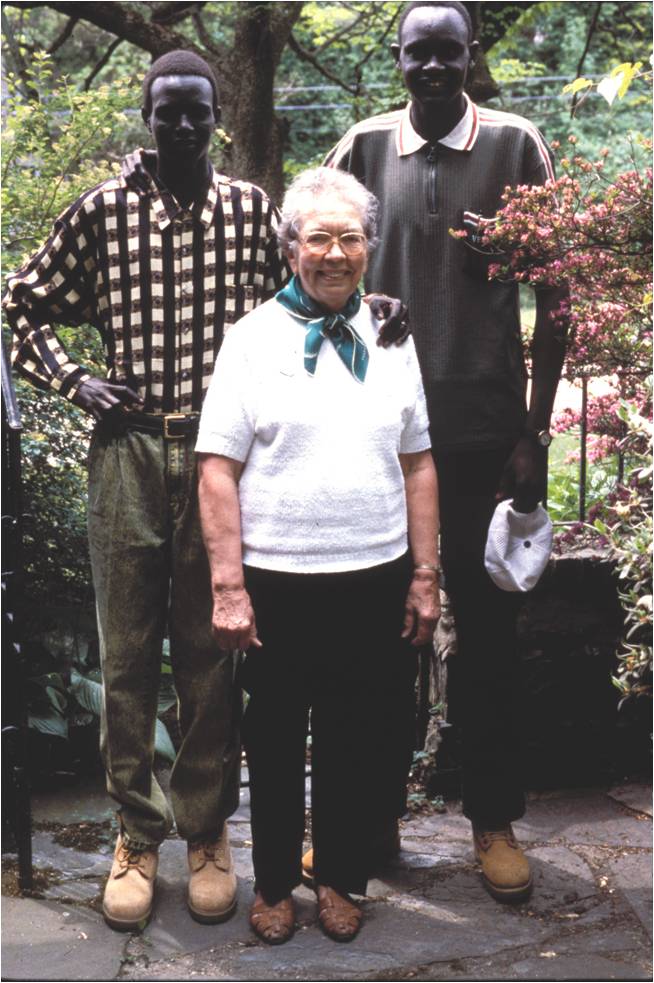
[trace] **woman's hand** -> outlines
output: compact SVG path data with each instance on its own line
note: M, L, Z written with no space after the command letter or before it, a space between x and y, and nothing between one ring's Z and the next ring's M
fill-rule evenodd
M435 627L440 616L440 601L437 564L438 552L438 482L431 452L427 450L414 453L400 454L400 462L405 480L409 541L415 566L414 573L406 599L403 638L411 638L411 644L417 647L431 643Z
M261 648L262 644L258 637L254 613L249 595L244 587L221 587L213 589L214 601L212 624L212 631L220 649L227 651L237 649L244 651L253 646Z
M405 608L404 628L402 632L402 638L411 638L411 644L417 647L431 643L435 629L441 613L438 575L436 571L424 570L416 570L408 592Z
M198 494L202 530L211 572L213 604L212 632L219 648L226 651L237 649L245 650L252 646L260 647L252 604L244 585L242 561L240 515L238 485L243 466L241 462L219 455L200 453L198 457Z

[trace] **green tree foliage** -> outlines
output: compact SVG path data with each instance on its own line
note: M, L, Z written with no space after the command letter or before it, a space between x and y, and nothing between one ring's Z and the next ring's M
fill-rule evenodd
M634 464L622 493L609 502L601 518L595 519L595 528L607 539L611 556L615 563L619 581L619 595L625 614L625 636L618 653L618 669L613 681L624 697L652 696L652 547L653 539L652 516L652 441L654 434L650 416L646 417L637 411L631 403L624 402L619 412L628 433L622 442L623 450L632 456Z
M579 153L590 159L596 159L602 146L612 146L611 158L607 165L614 175L628 167L631 153L627 135L651 137L651 92L645 87L632 87L623 101L607 112L607 105L595 88L583 98L571 99L562 90L565 80L571 81L582 75L598 79L622 63L640 61L648 65L651 52L652 11L649 3L634 2L574 3L545 2L532 4L489 52L489 64L494 76L505 83L497 106L525 115L540 127L549 141L565 142L571 133L576 137ZM520 78L507 77L507 68L531 64Z
M400 0L304 2L289 4L245 2L106 3L48 2L9 0L2 9L7 58L21 77L36 48L47 48L85 90L98 79L109 80L144 70L148 60L174 47L188 47L203 55L213 66L219 81L225 124L231 138L230 154L224 157L227 170L260 184L276 198L282 191L282 157L284 149L287 174L319 159L351 123L362 117L403 104L406 95L388 51L402 7ZM484 47L495 45L532 4L510 2L468 3ZM498 93L481 50L467 84L474 99L482 101ZM285 91L294 90L288 97L294 106L311 105L305 112L289 111ZM275 113L273 98L275 79L278 87Z
M81 194L118 169L116 159L107 159L106 147L121 144L125 108L135 99L127 84L102 85L90 92L80 92L64 76L54 80L52 58L37 53L21 78L9 75L2 147L3 268L6 274L19 266L46 238L57 215ZM39 392L21 379L15 380L23 419L23 470L25 511L25 560L31 596L53 603L90 603L91 597L85 522L85 464L89 427L87 419L73 405L57 396ZM60 339L78 360L100 374L104 370L98 332L90 328L59 329ZM38 620L33 612L30 622L34 628ZM32 603L31 612L41 609Z

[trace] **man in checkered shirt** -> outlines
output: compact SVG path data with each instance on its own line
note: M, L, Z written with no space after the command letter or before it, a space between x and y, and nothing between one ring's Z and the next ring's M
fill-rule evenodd
M276 291L288 276L277 244L275 209L260 188L216 174L207 155L219 112L215 77L199 56L177 50L155 61L144 81L143 118L154 139L157 154L140 153L139 181L113 177L85 193L59 217L46 244L10 279L5 308L15 336L13 356L16 369L38 387L57 391L97 419L89 454L89 540L98 615L104 690L101 742L109 790L120 805L120 833L104 901L105 919L118 930L143 926L151 912L158 846L170 830L174 816L152 771L162 639L169 634L182 741L171 776L171 799L178 831L188 842L190 912L201 922L221 921L234 911L236 882L224 824L239 802L238 693L233 686L233 654L217 650L211 635L211 582L198 519L194 445L201 406L225 329ZM69 356L55 334L54 325L96 325L104 341L108 377L95 378Z

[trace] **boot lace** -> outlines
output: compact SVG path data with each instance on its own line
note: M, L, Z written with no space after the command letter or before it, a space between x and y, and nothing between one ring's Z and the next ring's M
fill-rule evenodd
M493 842L500 841L505 841L511 848L518 849L518 844L511 828L507 827L501 830L485 831L477 831L476 835L480 845L484 851L489 849Z
M119 856L117 858L121 870L126 871L131 868L136 869L143 877L147 876L144 869L144 850L138 850L123 843Z
M195 842L192 845L192 849L203 855L204 862L214 862L219 869L228 870L228 865L221 839L218 839L208 839Z

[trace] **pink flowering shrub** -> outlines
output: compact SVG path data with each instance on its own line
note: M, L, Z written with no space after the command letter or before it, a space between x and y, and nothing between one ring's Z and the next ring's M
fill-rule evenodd
M482 248L499 257L489 268L489 276L541 286L570 285L570 300L558 313L568 316L570 327L567 367L568 377L609 375L615 372L648 372L651 364L652 338L650 311L652 296L652 167L628 170L610 181L604 178L604 158L592 163L577 155L560 159L562 176L541 186L521 186L506 190L498 220L485 226ZM575 137L568 138L574 148Z
M613 681L624 697L652 694L652 442L651 405L652 323L652 167L634 167L609 181L604 175L605 150L600 160L593 163L574 153L575 138L570 136L570 155L560 160L561 176L543 186L508 188L503 196L504 205L494 222L485 223L481 249L494 255L488 276L545 287L569 284L570 298L553 316L570 322L566 374L570 378L612 377L613 386L606 395L589 397L587 411L587 452L589 463L621 451L627 463L626 479L589 510L588 522L568 529L561 538L594 535L615 562L620 598L625 614L625 635L617 655L618 669ZM580 425L580 413L568 408L554 418L553 429L562 433Z
M630 471L627 481L612 501L608 502L603 512L594 518L594 528L607 540L609 553L615 564L618 578L620 600L625 614L625 634L618 653L618 669L612 681L624 698L652 695L652 541L653 537L652 516L652 442L653 430L650 418L641 416L625 403L620 411L628 433L622 442L622 449L629 452L636 465Z
M626 435L625 425L620 416L620 409L624 398L629 394L631 406L646 417L651 411L651 402L648 389L643 376L630 375L625 379L616 376L609 392L589 397L586 416L587 435L587 458L591 463L603 460L620 450L620 442ZM554 413L551 430L556 433L565 433L581 425L581 411L568 407ZM568 462L578 461L580 454L578 449L568 455Z

